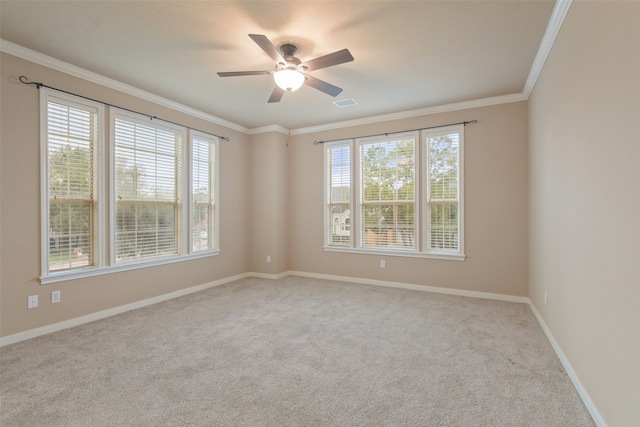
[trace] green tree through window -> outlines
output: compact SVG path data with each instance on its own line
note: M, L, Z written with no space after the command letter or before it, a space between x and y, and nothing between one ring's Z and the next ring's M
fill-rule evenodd
M361 171L362 217L364 227L363 242L363 247L415 248L415 138L402 138L400 139L363 142L360 147Z

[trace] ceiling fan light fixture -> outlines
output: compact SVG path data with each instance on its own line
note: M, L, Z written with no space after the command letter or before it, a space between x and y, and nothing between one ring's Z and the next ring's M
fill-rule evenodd
M298 49L295 45L288 43L282 44L278 49L265 35L255 34L248 35L276 64L275 70L251 71L217 72L220 77L264 75L273 75L276 86L267 102L275 103L280 101L285 92L295 91L305 84L328 95L335 97L342 92L342 88L333 85L307 74L307 72L330 67L355 60L347 48L304 62L295 56Z
M282 89L290 92L299 89L305 81L304 75L295 69L286 68L276 71L274 74L274 79L276 84Z

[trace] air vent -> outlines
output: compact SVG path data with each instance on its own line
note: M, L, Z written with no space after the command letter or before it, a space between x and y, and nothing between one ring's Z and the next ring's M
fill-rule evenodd
M350 99L346 99L332 102L336 105L336 106L342 108L342 107L346 107L359 104L352 98L348 98Z

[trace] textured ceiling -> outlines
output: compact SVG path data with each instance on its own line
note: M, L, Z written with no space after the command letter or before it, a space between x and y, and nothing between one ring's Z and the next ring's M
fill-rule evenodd
M554 6L554 1L170 1L4 1L0 2L1 38L82 68L150 92L248 128L255 128L274 124L293 129L522 92ZM311 72L313 76L345 89L335 99L308 86L285 95L279 104L267 104L275 82L270 75L220 78L217 71L273 70L273 61L248 37L249 33L266 35L276 46L288 42L299 46L298 57L304 61L348 47L355 61ZM331 102L352 97L359 104L339 109Z

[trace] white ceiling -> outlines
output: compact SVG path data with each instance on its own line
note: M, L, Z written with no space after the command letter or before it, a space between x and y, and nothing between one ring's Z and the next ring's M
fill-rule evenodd
M2 0L0 4L1 38L16 44L251 129L274 124L293 129L506 95L522 93L552 13L554 1L237 1L17 1ZM275 83L270 75L221 78L215 72L222 71L271 70L275 63L248 37L249 33L266 35L276 46L286 42L299 46L298 56L303 62L347 47L354 57L355 61L308 73L344 89L335 99L308 86L285 95L279 104L267 104ZM359 104L339 109L331 102L352 97Z

